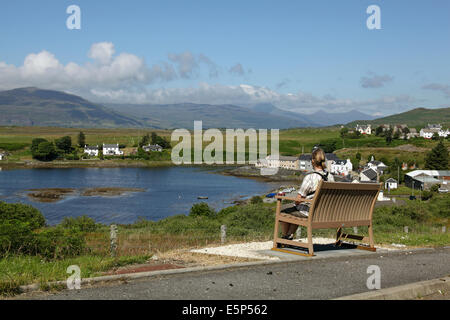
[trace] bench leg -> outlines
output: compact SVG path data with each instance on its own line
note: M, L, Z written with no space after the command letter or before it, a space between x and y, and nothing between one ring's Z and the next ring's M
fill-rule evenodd
M374 248L374 244L373 229L373 225L371 225L368 227L369 239L369 244L370 248Z
M273 248L277 248L278 246L277 241L279 234L279 219L278 221L280 211L281 209L281 202L279 199L277 202L277 205L275 217L274 235L273 242L274 240Z
M312 227L310 226L307 227L307 232L309 254L312 255L310 256L314 255L313 245L312 236Z
M342 229L340 226L337 230L336 241L335 245L340 245L341 241L340 240L342 233Z

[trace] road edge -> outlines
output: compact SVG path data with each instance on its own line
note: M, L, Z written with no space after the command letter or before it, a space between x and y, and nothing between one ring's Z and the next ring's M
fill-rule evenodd
M439 291L450 291L450 275L436 279L423 281L394 287L356 294L333 299L334 300L411 300L430 295Z

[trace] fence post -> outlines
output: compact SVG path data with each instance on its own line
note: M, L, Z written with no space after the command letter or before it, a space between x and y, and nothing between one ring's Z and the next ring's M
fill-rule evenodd
M358 234L358 228L357 227L353 227L353 230L354 234Z
M446 226L442 226L442 233L446 233Z
M227 229L226 225L222 225L221 228L221 242L223 245L226 241L226 233Z
M116 257L117 253L117 225L112 224L110 227L110 249L111 255L112 257Z
M408 231L408 226L404 226L404 232L407 233L408 233L409 229Z

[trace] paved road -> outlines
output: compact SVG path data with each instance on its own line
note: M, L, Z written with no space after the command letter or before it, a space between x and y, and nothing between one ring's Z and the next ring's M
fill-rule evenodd
M117 284L74 291L63 291L53 295L41 295L33 297L40 299L187 299L238 299L242 300L271 299L329 299L368 291L366 283L368 277L367 270L368 265L378 265L381 270L381 287L386 288L426 280L434 279L450 274L450 248L442 248L405 252L373 253L369 255L289 262L270 265L248 267L225 270L162 276L157 278L150 278L138 280L122 284Z

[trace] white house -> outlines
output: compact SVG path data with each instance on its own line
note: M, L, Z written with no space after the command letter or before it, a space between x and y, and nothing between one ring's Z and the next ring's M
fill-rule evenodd
M146 146L144 146L142 147L144 151L149 152L153 151L156 152L162 152L163 148L159 145L158 144L154 145L150 145L150 144Z
M420 130L420 137L422 137L426 139L431 139L435 133L439 134L440 130L441 129L432 129L424 128Z
M370 135L371 133L371 126L370 124L366 125L361 125L357 124L356 129L358 131L362 134L365 134Z
M0 153L0 161L5 159L6 158L6 154L2 153Z
M398 187L398 183L396 179L390 178L385 181L385 189L391 190L399 188Z
M96 146L91 146L85 145L84 149L84 153L90 156L94 156L97 157L99 153L99 149L98 145Z
M387 169L388 167L387 165L380 161L374 160L374 158L372 155L371 161L367 163L365 167L368 168L372 169L376 171L380 174L383 174L383 171Z
M341 175L347 175L353 170L353 166L351 161L349 159L345 160L334 160L331 162L330 171L332 174Z
M103 155L123 155L123 151L120 151L119 144L103 144Z
M446 138L450 133L449 129L444 130L440 124L428 124L428 126L420 130L420 137L422 137L426 139L431 139L436 132L440 138L441 137Z

